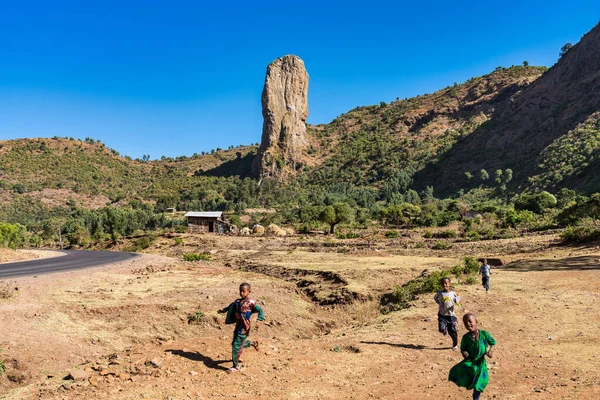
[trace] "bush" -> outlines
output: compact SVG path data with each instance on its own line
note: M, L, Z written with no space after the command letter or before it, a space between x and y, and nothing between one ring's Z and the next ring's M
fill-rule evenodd
M478 273L480 267L479 263L476 258L468 256L464 258L464 267L463 272L466 274Z
M557 200L555 196L546 191L541 191L543 192L532 194L527 193L523 194L516 200L515 205L515 210L527 210L532 211L539 214L543 213L546 209L551 208L556 206Z
M23 246L25 239L25 235L26 229L24 226L17 224L7 224L0 222L0 247L9 247L15 249Z
M196 325L200 323L205 315L202 311L198 310L193 313L188 315L188 324Z
M350 231L346 233L337 233L336 236L339 239L352 239L361 237L361 235L352 231Z
M433 237L433 233L430 231L426 231L423 233L423 237L428 239Z
M470 275L465 278L464 283L470 285L478 283L478 281L475 275Z
M579 243L597 240L600 240L600 220L589 218L584 218L576 223L575 225L569 226L560 235L562 240L567 243Z
M437 238L456 238L457 236L457 235L456 231L452 230L446 230L435 233L433 236Z
M457 264L450 269L450 273L454 275L458 278L459 277L463 274L463 266L459 264Z
M175 241L175 245L177 246L182 244L183 242L182 238L178 237L174 239Z
M209 261L211 257L211 255L206 253L187 253L183 255L185 261Z
M452 248L452 245L448 243L440 241L436 241L432 248L436 250L446 250Z
M397 238L399 235L398 231L394 230L390 230L385 232L385 237L390 239L395 238Z
M401 286L397 286L393 291L391 301L387 304L385 306L383 310L385 312L395 311L409 307L409 303L414 300L415 300L418 295L437 291L440 287L440 282L442 278L448 276L448 271L432 271L434 272L424 274L408 282Z
M476 231L468 231L466 234L467 239L470 241L478 241L480 240L480 236L478 232Z

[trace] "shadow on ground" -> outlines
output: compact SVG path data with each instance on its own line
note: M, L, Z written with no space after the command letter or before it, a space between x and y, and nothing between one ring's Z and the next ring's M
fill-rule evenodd
M231 360L213 360L212 358L205 356L200 353L196 352L189 352L181 350L170 349L165 351L188 359L194 361L199 361L203 362L206 367L209 368L226 371L229 369L219 365L227 362L231 362Z
M507 270L525 272L536 271L587 270L600 270L600 255L584 256L571 257L560 259L549 259L523 260L515 261L498 268Z
M380 342L361 341L360 343L366 344L383 345L387 345L393 347L398 347L407 349L420 350L448 350L453 348L451 347L431 347L423 345L407 344L398 343Z

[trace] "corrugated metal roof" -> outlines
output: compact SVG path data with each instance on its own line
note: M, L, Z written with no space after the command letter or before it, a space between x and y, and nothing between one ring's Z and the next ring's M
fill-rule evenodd
M188 212L183 216L186 217L200 217L215 218L219 218L223 215L221 211L214 211L212 212Z

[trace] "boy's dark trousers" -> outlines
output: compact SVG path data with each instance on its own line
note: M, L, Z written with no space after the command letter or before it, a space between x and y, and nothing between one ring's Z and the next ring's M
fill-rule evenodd
M438 320L439 332L444 334L448 334L452 339L454 348L458 345L458 338L457 325L456 327L457 322L457 318L454 316L445 316L438 313Z
M488 276L482 276L482 286L487 290L485 291L489 291L489 285L490 277Z

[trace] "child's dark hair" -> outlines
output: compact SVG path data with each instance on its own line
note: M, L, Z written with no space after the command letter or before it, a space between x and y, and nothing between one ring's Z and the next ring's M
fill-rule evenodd
M446 277L442 277L440 280L440 284L443 285L446 280L450 282L450 277L444 276Z
M243 288L247 288L250 292L251 290L251 285L248 283L245 282L241 284L239 288L241 289Z
M476 314L470 313L465 313L463 316L463 323L467 323L465 322L471 317L473 317L477 322L477 319L475 315Z

